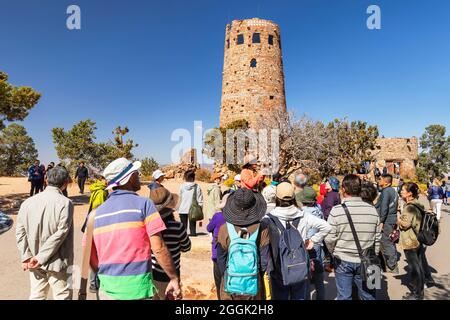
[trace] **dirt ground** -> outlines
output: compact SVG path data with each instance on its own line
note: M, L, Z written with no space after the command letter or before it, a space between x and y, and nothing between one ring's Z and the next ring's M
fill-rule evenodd
M185 299L215 299L212 271L212 264L210 259L211 249L211 237L206 231L204 221L198 231L200 236L192 239L192 250L182 255L181 266L181 275ZM4 234L0 235L0 300L28 299L29 287L28 273L21 270L19 256L15 241L14 227ZM431 247L427 248L427 257L432 270L433 276L438 285L434 288L426 289L426 299L450 299L450 251L447 246L450 241L450 236L448 232L450 224L450 206L443 206L442 221L442 232L436 244ZM0 210L10 215L15 220L21 202L28 197L29 184L25 178L0 178ZM69 196L75 204L74 224L75 228L75 265L81 265L81 227L88 209L88 194L78 195L78 187L74 184L69 187ZM379 292L379 298L386 299L400 299L407 291L406 285L407 281L403 251L399 250L401 254L399 265L401 274L397 275L388 274L383 275L382 288ZM327 299L334 299L336 295L336 289L334 283L333 274L327 274L325 281ZM179 192L180 182L167 181L163 184L172 192ZM144 185L139 192L142 196L148 196L149 192ZM203 190L206 191L206 184L199 183ZM94 294L89 294L88 299L95 299ZM425 205L427 199L422 199Z

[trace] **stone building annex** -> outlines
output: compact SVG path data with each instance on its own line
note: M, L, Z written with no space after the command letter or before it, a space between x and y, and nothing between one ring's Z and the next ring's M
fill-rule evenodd
M281 34L279 26L274 22L257 18L243 20L235 20L226 26L224 49L224 57L221 104L220 113L220 127L225 127L235 120L246 119L252 128L275 112L286 111L285 87L284 80ZM381 169L386 167L391 174L399 174L402 178L415 179L416 175L416 166L418 158L418 142L416 137L410 138L378 138L378 149L373 151L376 166Z

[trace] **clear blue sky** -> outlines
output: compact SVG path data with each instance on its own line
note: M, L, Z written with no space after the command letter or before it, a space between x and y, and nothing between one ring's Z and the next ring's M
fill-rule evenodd
M7 72L13 84L32 86L42 93L42 98L23 123L35 141L42 161L57 160L51 136L51 128L58 126L68 128L80 120L90 118L98 123L97 137L101 140L111 139L113 127L127 124L131 131L130 137L140 144L135 153L136 157L153 156L162 163L170 162L170 150L177 143L169 141L172 131L177 128L185 128L193 132L194 120L202 120L206 128L218 126L225 27L230 20L257 17L273 20L281 27L288 108L300 115L304 113L315 119L328 121L338 116L364 120L379 126L381 134L387 136L419 136L428 124L440 123L450 128L450 0L324 0L234 1L194 0L136 1L65 0L17 1L0 0L0 70ZM66 27L66 8L71 4L80 5L82 12L82 31L69 31ZM380 5L382 13L382 29L374 32L366 28L366 9L371 4Z

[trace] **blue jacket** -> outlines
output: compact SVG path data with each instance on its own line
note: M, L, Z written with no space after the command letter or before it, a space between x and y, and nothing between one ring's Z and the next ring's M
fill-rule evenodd
M428 188L428 200L439 199L443 199L444 197L444 193L441 187L435 186L433 185Z
M28 170L28 179L29 181L34 180L34 181L39 180L41 180L43 174L39 167L39 166L32 165Z
M320 205L317 204L313 207L304 206L302 209L303 211L308 213L321 219L324 219L324 216ZM307 239L311 238L311 237L319 231L317 228L311 228L307 233Z

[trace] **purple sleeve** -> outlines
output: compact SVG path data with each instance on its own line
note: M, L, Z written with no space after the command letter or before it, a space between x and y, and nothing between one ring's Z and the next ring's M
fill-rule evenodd
M212 218L208 224L207 226L207 230L209 233L213 232L217 223L217 214L218 213L214 214Z
M322 203L322 208L325 220L327 219L331 210L332 207L332 203L331 205L330 200L332 201L331 197L326 195Z

